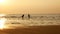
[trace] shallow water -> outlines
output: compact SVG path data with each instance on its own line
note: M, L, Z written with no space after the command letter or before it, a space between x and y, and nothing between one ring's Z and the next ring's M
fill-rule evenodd
M35 15L30 15L30 20L26 14L22 20L22 16L21 18L22 15L14 14L8 14L10 15L0 16L1 19L5 18L6 20L4 26L6 26L10 28L12 28L23 27L36 26L41 26L54 25L60 25L60 15L58 14L50 14L52 15L48 14L44 14L46 15L42 14L41 15L33 14Z

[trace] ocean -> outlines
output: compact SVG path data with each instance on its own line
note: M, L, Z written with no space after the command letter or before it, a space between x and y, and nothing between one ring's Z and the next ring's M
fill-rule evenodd
M60 14L31 14L30 17L30 19L26 13L22 19L22 14L7 14L9 15L1 16L0 17L1 19L6 18L4 19L5 21L4 27L5 26L6 26L10 28L12 28L23 27L36 26L42 26L55 25L60 25Z

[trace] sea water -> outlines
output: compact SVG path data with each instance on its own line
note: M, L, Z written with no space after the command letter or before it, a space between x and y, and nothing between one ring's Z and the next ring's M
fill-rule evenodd
M1 17L0 15L0 18L5 18L6 20L4 25L6 26L15 28L16 27L20 27L33 26L42 26L55 25L60 25L60 14L31 14L29 19L28 16L29 15L24 15L24 19L23 20L21 16L23 15L19 14L10 14L8 15L3 16Z

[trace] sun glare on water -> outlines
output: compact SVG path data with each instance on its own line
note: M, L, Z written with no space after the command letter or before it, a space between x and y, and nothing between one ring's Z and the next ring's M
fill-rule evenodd
M0 21L0 29L3 29L4 27L4 26L6 19L5 18L1 18Z
M0 29L6 28L5 27L4 25L6 20L5 18L0 18ZM0 15L0 16L4 16L5 15Z

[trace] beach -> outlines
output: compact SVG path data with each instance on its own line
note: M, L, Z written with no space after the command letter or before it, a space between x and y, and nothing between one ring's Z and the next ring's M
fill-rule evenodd
M10 29L6 29L0 30L0 34L60 34L60 25L53 25L49 26L34 26L27 28L22 28Z

